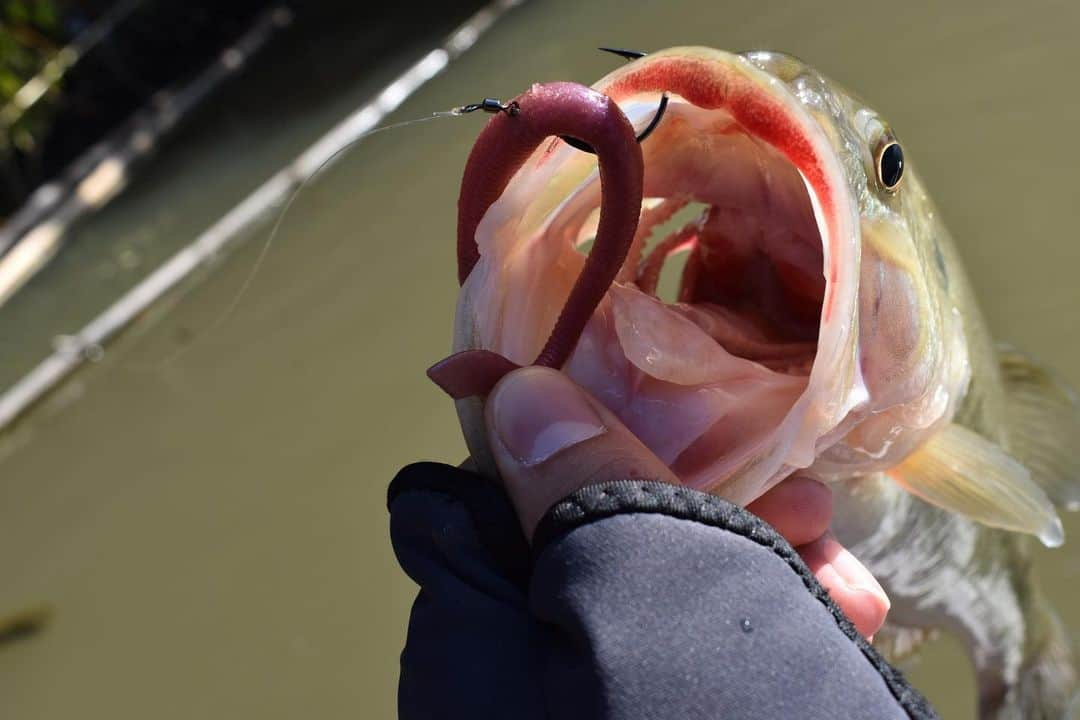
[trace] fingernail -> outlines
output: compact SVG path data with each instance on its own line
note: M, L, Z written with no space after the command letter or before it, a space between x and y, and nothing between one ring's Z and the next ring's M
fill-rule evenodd
M517 461L527 466L539 464L569 447L606 432L603 423L578 386L558 371L536 367L519 370L508 376L498 387L493 398L492 419L497 433L504 446Z
M881 599L885 604L887 609L891 607L891 603L884 590L865 566L861 563L849 552L841 547L831 559L829 563L848 587L851 590L871 593Z

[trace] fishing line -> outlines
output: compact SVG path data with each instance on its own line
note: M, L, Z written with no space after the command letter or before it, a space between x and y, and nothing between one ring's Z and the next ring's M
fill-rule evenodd
M264 264L290 210L303 191L316 180L332 165L360 143L374 135L446 117L459 117L469 113L468 106L461 106L444 111L439 111L423 116L371 129L335 150L327 157L291 191L277 213L275 220L250 269L229 304L210 324L199 330L193 339L158 362L148 366L120 365L129 369L160 370L197 345L203 339L230 319L236 311L249 290Z
M205 331L207 332L217 328L233 314L261 268L291 206L305 188L312 183L337 160L345 153L370 136L383 132L429 121L442 117L455 117L461 114L457 108L447 111L434 112L430 115L400 122L370 130L335 151L292 191L279 212L269 234L249 272L229 305L222 313Z

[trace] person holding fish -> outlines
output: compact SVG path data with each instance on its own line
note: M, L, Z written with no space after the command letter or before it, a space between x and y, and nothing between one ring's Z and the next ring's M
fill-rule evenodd
M401 564L423 589L412 612L409 641L402 656L399 717L656 718L927 718L936 717L920 696L864 640L882 624L890 603L872 575L827 534L831 513L830 491L818 481L797 477L785 480L748 507L752 514L718 498L681 487L675 475L608 410L559 371L531 366L505 376L488 399L488 427L505 497L471 470L424 463L406 467L391 486L392 532Z
M862 102L793 57L768 51L735 55L705 48L675 48L635 59L591 88L572 83L538 84L512 101L477 104L494 114L469 156L459 202L456 352L428 373L454 399L472 458L461 469L426 462L406 467L390 486L391 533L401 566L421 585L403 657L399 701L401 717L935 717L927 702L885 661L911 652L936 628L956 633L967 643L977 672L981 718L1066 717L1078 688L1068 636L1035 585L1027 559L1029 535L1054 548L1065 541L1056 509L1080 507L1080 461L1067 450L1080 432L1075 396L1051 374L990 341L951 241L890 126ZM656 281L665 262L678 251L687 253L676 303L658 298ZM696 204L698 216L650 247L652 231Z

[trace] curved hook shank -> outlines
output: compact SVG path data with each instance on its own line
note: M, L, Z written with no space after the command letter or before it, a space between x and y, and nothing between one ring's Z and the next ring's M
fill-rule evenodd
M514 100L520 109L516 114L496 114L483 130L468 159L459 195L458 238L459 282L463 283L479 259L475 230L486 212L531 154L547 137L565 135L587 142L597 153L602 190L599 224L594 245L547 342L535 363L559 368L569 356L587 322L615 278L629 250L638 224L643 188L643 159L632 125L614 101L599 92L577 83L560 82L536 85Z

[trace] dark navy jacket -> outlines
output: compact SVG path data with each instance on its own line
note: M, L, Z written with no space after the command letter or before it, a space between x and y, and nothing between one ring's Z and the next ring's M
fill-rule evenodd
M434 463L418 463L402 469L390 487L391 536L400 565L420 586L401 659L399 714L403 720L508 718L539 719L721 718L876 719L936 717L924 699L862 639L784 539L758 517L713 496L656 482L628 481L586 487L556 505L541 521L530 549L502 490L465 470Z

